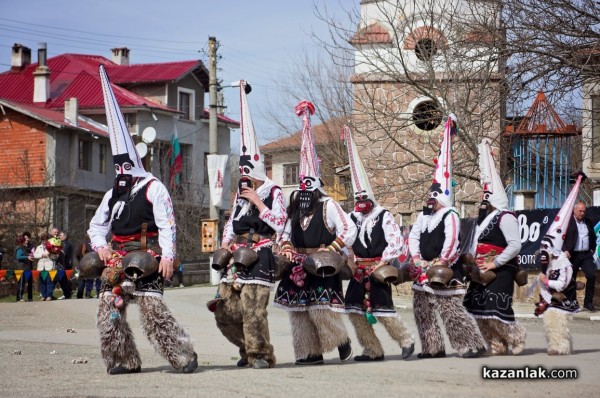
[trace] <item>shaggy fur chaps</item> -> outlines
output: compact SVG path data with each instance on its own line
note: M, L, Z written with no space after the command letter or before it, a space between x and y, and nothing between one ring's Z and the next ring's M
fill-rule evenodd
M191 339L175 319L161 298L144 296L131 299L139 304L140 320L145 334L159 353L176 369L181 369L194 359L194 351ZM100 299L97 315L97 327L99 331L101 355L107 370L120 365L128 369L133 369L141 367L141 360L135 344L133 334L126 319L127 299L123 307L116 312L114 307L110 300L110 296L105 296Z
M548 355L570 355L572 352L572 340L569 328L569 322L572 317L569 315L553 310L546 310L543 316L544 325L546 337L548 344Z
M471 350L478 351L486 347L483 337L473 317L467 312L462 303L462 296L456 295L436 295L425 292L413 291L413 302L414 314L422 347L422 353L434 355L445 351L444 340L434 311L438 311L445 327L451 346L461 355Z
M510 349L513 355L518 355L524 350L527 333L526 329L518 323L508 324L496 319L477 319L477 323L482 334L489 348L490 355L502 355L507 354Z
M225 337L233 344L238 347L241 358L245 360L252 366L257 359L263 359L268 362L270 367L275 367L276 361L273 347L270 342L267 307L269 301L270 291L269 287L257 284L243 284L241 291L237 291L227 284L220 284L219 293L223 299L218 303L215 315L217 326Z
M301 359L306 358L310 355L319 355L333 350L348 341L348 334L344 324L340 313L335 312L325 309L312 309L307 311L290 311L289 315L292 333L294 351L296 359Z
M379 357L384 355L384 351L380 341L374 331L374 327L369 323L364 315L350 312L349 317L351 322L354 327L358 340L363 349L363 355L373 358ZM391 317L377 317L377 319L384 327L392 338L403 348L410 347L414 342L414 338L407 329L405 324L401 320L399 316Z

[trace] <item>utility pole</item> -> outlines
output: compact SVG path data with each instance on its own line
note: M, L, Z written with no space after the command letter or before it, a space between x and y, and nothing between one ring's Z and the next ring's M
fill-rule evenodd
M209 126L209 154L217 154L218 149L217 142L217 84L218 86L217 77L217 42L215 37L209 37L208 43L209 47ZM219 209L211 204L209 200L210 219L219 219Z

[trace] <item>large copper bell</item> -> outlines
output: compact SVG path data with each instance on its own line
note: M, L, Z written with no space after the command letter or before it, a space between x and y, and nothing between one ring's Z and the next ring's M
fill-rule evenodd
M281 280L282 276L291 268L291 262L288 258L283 255L279 254L275 254L274 257L275 261L274 268L274 276L275 280Z
M376 268L372 273L374 279L378 282L382 284L393 284L397 282L399 277L397 269L390 265L386 265Z
M335 275L341 271L347 260L336 252L330 251L318 251L307 256L303 263L303 266L307 272L315 276L322 277L329 277Z
M528 282L528 274L526 271L522 270L518 270L515 274L514 279L518 286L525 286Z
M566 296L564 293L555 291L556 290L551 289L551 293L552 301L561 302L565 300L566 300Z
M105 263L99 257L98 253L94 252L89 252L80 260L79 267L79 277L82 279L94 279L100 277L105 266Z
M398 270L398 276L397 281L393 284L398 285L403 283L412 281L411 276L410 278L409 270L411 266L411 262L406 262L401 265L397 270Z
M212 269L217 270L221 270L226 268L229 262L233 255L230 251L226 249L220 248L213 253L212 266L211 264Z
M125 255L123 262L124 272L127 278L135 281L139 278L146 277L155 273L158 269L159 264L155 257L144 251L132 251Z
M353 275L352 269L350 267L346 262L342 268L340 272L340 277L341 275L342 280L348 280L352 279Z
M431 267L426 271L426 275L430 285L438 286L442 287L447 285L450 281L452 279L453 273L452 269L448 267L440 265L436 265Z
M255 264L258 260L258 256L257 252L247 247L240 247L233 253L234 264L247 268Z
M496 278L496 273L491 270L485 271L480 270L477 266L473 265L471 268L471 280L474 282L484 285L484 286L488 284Z

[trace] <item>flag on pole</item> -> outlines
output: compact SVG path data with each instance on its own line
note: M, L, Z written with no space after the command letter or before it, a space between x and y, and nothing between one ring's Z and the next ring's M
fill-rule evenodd
M210 200L212 206L221 207L222 203L225 170L228 157L228 155L223 155L211 154L207 156L207 163L209 184Z
M180 175L182 171L182 161L181 150L179 142L177 127L177 122L175 122L174 133L171 141L170 172L170 186L173 188L180 184Z

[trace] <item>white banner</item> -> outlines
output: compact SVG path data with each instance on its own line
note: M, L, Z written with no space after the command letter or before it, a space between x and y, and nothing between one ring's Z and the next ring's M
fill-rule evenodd
M221 155L211 154L207 156L207 162L210 196L210 201L212 206L221 207L222 201L224 181L224 176L228 155Z

